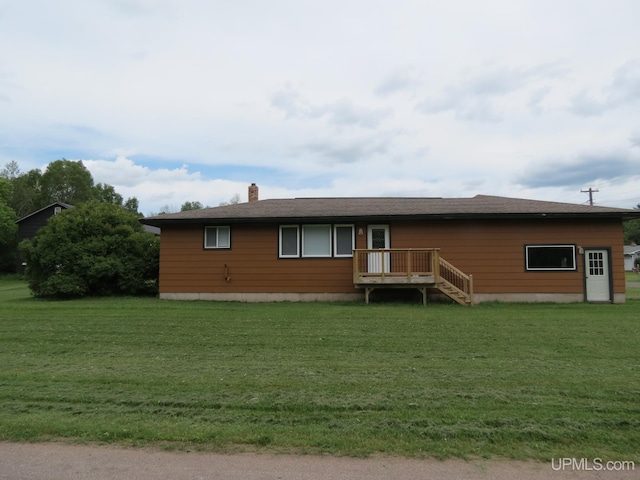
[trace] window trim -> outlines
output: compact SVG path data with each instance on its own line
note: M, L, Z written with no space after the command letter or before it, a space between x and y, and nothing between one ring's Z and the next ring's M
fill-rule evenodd
M306 258L331 258L333 255L333 238L332 231L333 229L331 224L303 224L301 230L301 257ZM305 252L305 233L308 228L312 228L315 227L324 227L328 228L328 254L311 254Z
M355 246L355 224L334 224L333 227L334 257L337 258L348 258L353 257L353 250ZM338 251L338 240L337 235L338 228L351 228L351 251L347 254L340 254Z
M577 248L575 244L533 244L529 245L525 245L525 271L555 271L560 272L577 271ZM572 262L572 266L562 267L531 267L529 263L529 251L534 248L564 248L571 249L572 253L570 257Z
M231 226L222 225L220 226L205 226L204 230L203 245L204 249L209 250L216 250L231 249ZM220 230L226 230L227 244L226 246L220 246ZM215 245L208 245L208 241L210 233L210 231L215 231Z
M295 225L288 224L284 225L279 225L279 243L278 248L279 258L300 258L300 249L301 251L300 242L300 225ZM286 254L283 253L283 235L282 233L284 228L289 229L296 229L296 254L292 255Z

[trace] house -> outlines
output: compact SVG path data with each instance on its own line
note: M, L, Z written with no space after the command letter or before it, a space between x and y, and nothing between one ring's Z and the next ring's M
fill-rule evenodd
M640 260L640 246L634 245L624 245L624 267L625 271L633 271L637 265L636 263L639 258Z
M61 202L55 202L47 206L20 219L15 222L18 226L18 232L17 234L18 244L24 240L34 238L39 229L46 225L49 219L58 214L63 210L73 208L72 205ZM18 273L24 274L25 264L18 251L18 256L16 268Z
M424 302L432 295L447 296L464 305L488 301L625 302L622 221L640 217L640 212L624 209L478 195L472 198L306 198L258 200L257 187L254 183L250 188L250 202L145 218L140 222L162 228L160 255L160 296L165 299L255 301L331 301L368 300L384 289L413 289L419 291Z

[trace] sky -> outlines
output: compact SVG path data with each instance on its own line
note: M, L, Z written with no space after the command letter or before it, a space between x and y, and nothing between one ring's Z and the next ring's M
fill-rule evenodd
M82 160L97 183L108 183L126 198L136 196L143 214L177 210L188 200L214 207L236 195L246 202L248 184L257 183L261 198L383 196L470 197L483 194L587 204L591 187L595 205L633 208L640 203L640 3L636 0L321 0L0 0L0 167L15 160L23 173L61 159Z

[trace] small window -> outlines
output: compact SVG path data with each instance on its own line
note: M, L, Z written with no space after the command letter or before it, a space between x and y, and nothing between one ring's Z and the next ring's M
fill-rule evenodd
M205 249L221 249L230 248L230 227L226 226L219 226L215 227L205 227L204 244Z
M331 225L304 225L302 229L302 257L331 257Z
M547 271L567 271L576 270L576 250L574 245L532 245L526 247L526 269L536 271L544 270Z
M63 208L59 206L55 206L57 207L54 207L54 215L57 215L61 213L62 209Z
M286 258L294 258L299 257L299 227L296 225L292 226L280 226L280 249L279 256Z
M349 257L353 256L354 243L354 229L353 225L336 225L334 231L335 257Z

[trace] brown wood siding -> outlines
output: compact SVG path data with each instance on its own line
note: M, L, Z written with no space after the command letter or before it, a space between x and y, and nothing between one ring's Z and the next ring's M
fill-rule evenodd
M161 243L160 291L180 293L196 292L219 293L341 293L359 292L352 283L352 258L293 258L281 259L278 255L278 244L279 228L277 224L260 225L233 225L231 229L231 249L203 249L204 226L173 227L162 227ZM225 280L225 265L230 281Z
M474 289L476 293L584 293L584 255L577 254L577 271L564 272L554 271L525 271L525 245L568 244L584 247L602 247L611 248L614 293L624 293L625 287L623 264L623 234L621 221L593 221L587 222L542 220L537 222L511 221L474 222L404 223L393 224L391 228L391 248L439 247L442 257L466 273L474 275Z
M474 275L475 293L584 293L584 255L577 255L577 271L565 272L525 271L525 245L540 244L569 244L584 247L602 247L611 248L613 285L614 293L625 293L622 225L620 221L593 221L587 222L542 220L537 222L505 221L390 222L391 248L440 248L441 256L466 273ZM231 249L207 250L203 248L204 226L164 226L161 237L160 292L179 293L346 293L359 292L352 284L352 258L309 258L279 259L278 254L278 224L256 224L251 225L232 225L231 230ZM355 226L356 248L366 248L366 223L358 222ZM225 280L225 264L230 278Z

